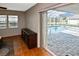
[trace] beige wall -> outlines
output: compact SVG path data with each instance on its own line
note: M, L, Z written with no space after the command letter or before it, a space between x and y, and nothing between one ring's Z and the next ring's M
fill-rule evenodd
M18 35L21 34L21 28L24 28L25 26L25 17L24 12L16 11L10 11L0 10L0 14L7 15L18 15L19 17L19 24L18 22L19 27L15 29L10 29L12 28L8 29L10 28L4 29L0 29L0 35L5 37L8 36Z
M41 3L39 4L38 4L33 7L32 8L25 12L26 18L26 27L32 30L38 34L38 48L40 45L40 32L41 34L40 30L41 26L40 28L40 13L39 12L44 10L52 6L56 5L57 4L49 3Z

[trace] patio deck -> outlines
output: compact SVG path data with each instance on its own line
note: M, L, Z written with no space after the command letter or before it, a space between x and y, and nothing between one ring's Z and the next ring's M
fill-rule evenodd
M74 31L70 31L69 33L69 30L64 30L64 31L56 33L49 34L48 37L48 41L49 39L48 44L48 48L57 55L60 56L70 55L75 56L79 56L79 34L78 36L79 33L77 31L74 35Z

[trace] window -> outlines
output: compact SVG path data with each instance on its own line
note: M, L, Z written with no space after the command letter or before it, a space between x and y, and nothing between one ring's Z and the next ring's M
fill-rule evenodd
M9 15L8 18L8 27L11 28L17 28L18 26L18 16Z
M79 20L68 20L68 24L73 25L77 25L78 27L79 23Z
M13 28L17 28L18 26L18 16L14 15L7 15L9 16L5 15L0 15L0 29Z
M7 28L7 16L5 15L0 15L0 29L4 29Z

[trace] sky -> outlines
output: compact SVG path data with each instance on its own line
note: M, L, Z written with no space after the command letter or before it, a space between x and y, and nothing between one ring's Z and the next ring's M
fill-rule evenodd
M59 11L49 10L48 13L48 17L55 17L66 16L72 16L76 14L69 12L65 12Z

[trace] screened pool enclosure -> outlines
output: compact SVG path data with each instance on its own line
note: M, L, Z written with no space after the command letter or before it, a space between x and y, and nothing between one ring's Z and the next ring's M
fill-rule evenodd
M47 48L56 55L61 56L71 55L74 56L76 55L77 57L79 54L79 46L78 48L79 44L79 15L77 14L76 14L69 12L65 12L52 10L48 10L50 11L47 11L47 24L46 22L47 26Z

